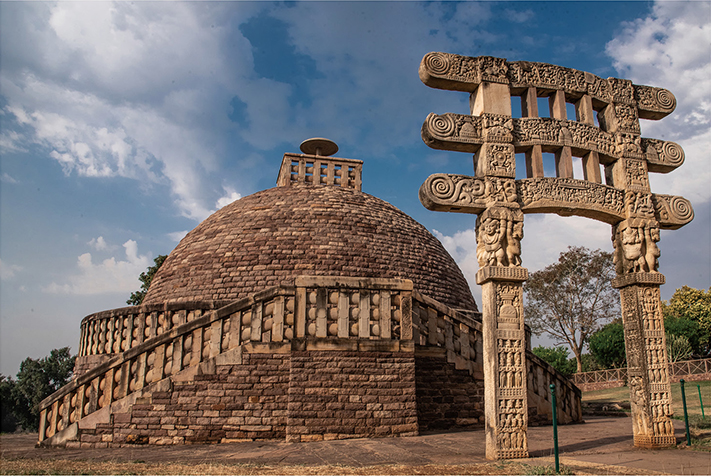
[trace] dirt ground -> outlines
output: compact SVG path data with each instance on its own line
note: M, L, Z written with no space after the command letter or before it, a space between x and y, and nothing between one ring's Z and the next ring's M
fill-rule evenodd
M553 429L549 426L528 428L530 458L496 462L485 460L484 430L428 434L403 438L362 439L291 443L280 441L249 441L216 445L156 446L129 446L121 448L93 449L35 448L36 434L0 435L0 474L283 474L306 475L329 474L551 474L553 463ZM662 450L639 450L632 445L631 418L589 417L584 424L558 426L560 461L566 474L711 474L711 453L690 450L682 444L675 448ZM684 442L683 423L676 421L677 441Z

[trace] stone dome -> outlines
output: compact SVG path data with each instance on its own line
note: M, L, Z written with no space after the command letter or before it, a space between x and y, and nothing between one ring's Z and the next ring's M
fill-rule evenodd
M463 274L439 241L419 223L389 203L360 191L360 175L355 188L333 185L317 186L307 181L300 183L283 182L283 165L280 177L282 185L244 197L224 207L206 219L186 236L170 254L155 276L143 304L197 301L232 301L272 286L293 283L293 277L303 275L389 278L411 279L416 290L453 308L476 311L477 307ZM285 156L284 163L288 165L295 157L302 159L310 156Z

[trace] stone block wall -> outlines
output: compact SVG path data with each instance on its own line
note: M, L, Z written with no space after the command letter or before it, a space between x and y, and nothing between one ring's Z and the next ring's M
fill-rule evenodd
M413 352L303 351L292 352L289 396L287 441L305 441L362 437L405 435L412 435L418 432L415 392L415 361Z
M420 431L437 430L446 430L454 428L461 428L482 427L484 422L484 383L482 377L476 379L466 370L457 370L454 363L448 363L445 349L418 349L416 356L416 380L417 414Z

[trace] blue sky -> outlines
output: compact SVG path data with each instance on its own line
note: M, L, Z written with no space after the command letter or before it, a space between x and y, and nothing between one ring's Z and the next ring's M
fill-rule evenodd
M297 152L301 140L318 135L339 143L339 156L364 160L364 190L394 204L433 231L459 262L480 300L473 277L477 269L473 231L475 216L429 212L419 203L417 191L428 175L440 172L473 174L470 154L429 150L420 139L420 128L429 112L468 113L468 94L427 89L416 73L422 56L431 51L546 62L669 89L677 96L677 112L661 121L643 121L643 136L676 141L686 150L686 164L669 175L653 174L652 191L686 196L695 205L696 219L681 230L662 233L660 270L668 279L661 292L666 299L682 284L705 289L711 284L711 166L707 160L711 137L711 2L141 2L132 2L0 2L0 373L14 375L24 357L43 357L53 348L78 345L80 320L89 313L122 306L139 284L137 277L158 254L168 254L184 234L215 210L237 198L273 186L283 152ZM554 261L569 244L611 250L610 226L589 220L545 215L526 216L522 263L532 272Z

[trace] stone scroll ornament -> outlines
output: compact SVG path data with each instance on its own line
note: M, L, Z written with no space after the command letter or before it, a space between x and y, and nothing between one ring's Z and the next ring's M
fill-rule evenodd
M430 113L422 127L422 139L430 148L474 154L474 176L434 173L420 186L420 202L429 210L476 214L477 259L480 267L476 282L482 285L484 352L498 356L487 360L484 370L487 441L487 458L520 457L527 455L527 414L518 410L521 398L525 405L525 371L519 388L519 359L525 368L525 353L515 354L523 329L523 307L517 299L527 275L520 256L524 214L548 213L591 218L611 225L617 277L611 285L620 288L630 380L635 445L643 447L661 447L673 444L666 348L660 314L659 286L665 280L659 269L661 229L679 229L695 217L691 203L684 197L652 193L648 173L670 173L685 162L684 149L674 142L641 137L640 119L660 120L675 110L676 98L666 89L636 84L622 78L602 78L590 73L553 65L485 56L469 57L437 52L424 55L418 74L425 85L435 88L470 93L470 114ZM543 153L552 153L555 158L555 177L543 171ZM550 117L538 117L538 99L548 98ZM511 98L521 101L522 118L513 118L511 112ZM583 165L584 177L574 177L573 157L579 157ZM526 154L525 171L517 169L516 154ZM575 117L568 117L566 103L575 104Z

